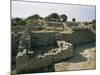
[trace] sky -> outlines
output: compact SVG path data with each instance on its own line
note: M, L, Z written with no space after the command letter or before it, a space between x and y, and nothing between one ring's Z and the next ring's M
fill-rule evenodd
M68 20L70 21L73 19L71 18L76 18L77 21L91 21L96 18L95 13L96 13L95 8L96 10L95 6L80 5L63 4L59 4L55 3L57 4L51 3L44 3L30 2L13 1L12 2L12 16L11 14L12 18L18 17L21 18L27 18L27 17L35 14L39 14L42 18L43 17L50 15L52 13L58 13L59 15L64 14L66 14L68 16Z

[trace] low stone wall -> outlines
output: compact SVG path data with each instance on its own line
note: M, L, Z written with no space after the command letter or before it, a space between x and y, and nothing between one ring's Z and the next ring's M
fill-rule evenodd
M80 29L76 30L71 33L61 33L61 40L64 40L68 42L73 44L74 45L84 44L88 43L93 42L96 40L96 37L94 33L87 29Z
M65 59L67 59L73 56L73 50L67 49L69 50L62 50L61 52L54 55L48 55L42 58L33 58L31 59L23 56L21 57L16 59L16 63L17 61L16 66L16 72L20 74L24 72L25 73L37 72L39 69L43 69L48 67L48 66L52 65L57 62L61 61Z

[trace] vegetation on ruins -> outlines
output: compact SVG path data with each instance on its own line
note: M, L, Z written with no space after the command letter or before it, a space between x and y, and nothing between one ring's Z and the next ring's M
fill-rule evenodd
M41 18L40 17L38 14L34 14L34 15L27 17L25 20L27 24L33 23L33 20L37 20Z
M12 26L21 26L29 24L38 23L40 22L38 21L44 22L42 21L47 22L47 21L58 22L67 22L68 16L66 14L62 14L60 15L56 13L51 13L50 15L43 17L39 16L41 15L35 14L30 16L24 19L20 18L12 18L11 22ZM85 23L84 21L85 25L92 24L94 23L95 25L96 21L95 19L90 22L85 21ZM79 23L77 22L76 22L76 18L72 18L72 25L74 25L73 22L76 23ZM71 23L71 22L70 21L70 23ZM94 26L94 28L95 28L95 27Z
M96 23L96 20L92 20L93 23Z
M64 14L60 15L60 17L62 22L66 22L68 17Z
M64 14L60 15L59 15L56 13L51 13L51 14L45 17L42 17L37 14L32 15L24 19L18 18L12 18L11 23L12 21L12 26L21 26L27 24L33 24L33 22L37 22L39 19L48 21L59 22L66 22L68 17Z
M35 14L33 15L28 17L26 20L29 19L35 19L36 20L40 18L41 17L37 14Z
M34 45L38 44L38 43L41 44L42 43L42 46L44 44L45 45L46 42L46 45L52 45L52 43L54 43L55 40L56 39L55 34L57 34L58 32L62 31L62 32L65 31L64 33L61 33L61 38L65 39L67 42L71 42L73 44L77 45L77 44L83 44L84 43L94 42L95 41L95 31L93 31L93 29L96 30L96 20L92 20L91 22L85 21L85 22L78 22L78 21L76 21L76 18L72 18L72 21L67 21L68 18L68 16L64 14L59 15L59 14L56 13L51 13L51 14L45 17L42 17L40 15L37 14L32 15L24 19L21 18L12 18L11 23L12 24L12 35L11 36L12 36L12 41L11 44L12 44L12 52L11 53L12 54L12 60L11 60L11 64L12 64L12 70L14 70L13 72L15 72L16 69L17 73L28 73L28 72L33 72L34 69L34 72L36 72L36 69L38 69L37 71L39 70L39 67L41 67L40 70L43 70L43 68L48 66L48 63L49 65L52 65L54 59L56 62L58 62L58 60L63 58L63 59L66 58L66 56L62 54L62 56L60 55L57 56L57 57L55 57L53 56L53 58L51 58L52 56L50 56L50 59L48 57L42 60L40 57L39 61L34 58L34 59L29 58L26 56L26 57L22 57L22 58L20 58L17 60L17 63L15 58L16 58L17 52L18 52L19 39L20 40L21 34L24 32L25 32L26 28L28 28L28 25L30 27L29 30L33 31L31 34L31 38L33 39L31 41L32 42L32 49L35 49L35 46ZM50 32L50 34L45 31L53 31L54 30L55 32L52 33L52 32ZM34 31L41 31L41 32L37 32L36 33ZM63 29L66 28L66 31ZM38 65L38 64L42 64L42 65ZM68 33L66 32L68 30ZM59 31L56 33L56 31ZM58 38L59 38L59 35L58 35ZM40 41L40 42L37 42L37 41ZM38 35L39 37L36 36ZM65 25L65 27L63 27ZM46 41L44 42L44 40ZM35 41L34 43L33 41ZM41 35L41 34L43 34ZM83 38L81 39L81 38ZM49 44L49 43L51 43ZM31 61L29 62L29 61ZM44 62L44 61L46 61ZM22 65L22 64L24 64ZM17 67L16 66L17 65ZM43 32L42 31L43 31ZM42 32L42 33L41 32ZM45 33L46 32L46 33ZM38 34L37 33L38 33ZM40 34L39 34L40 33ZM49 39L48 38L49 38ZM53 42L52 41L53 41ZM55 51L54 51L55 52ZM43 53L44 53L44 52ZM69 53L70 54L70 53ZM35 54L36 55L36 54ZM42 68L42 69L41 69Z
M77 20L74 18L72 18L72 21L75 22Z
M51 14L47 17L48 22L49 21L57 21L55 22L60 21L60 18L58 14L57 13L53 13Z
M26 23L23 19L19 18L13 18L11 22L11 23L13 26L17 26L20 25L21 26L26 24Z

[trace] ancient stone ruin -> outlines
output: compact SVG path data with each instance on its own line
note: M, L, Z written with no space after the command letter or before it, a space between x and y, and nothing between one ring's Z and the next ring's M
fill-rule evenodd
M18 46L18 49L15 50L17 50L16 63L17 64L16 69L18 70L17 72L19 73L25 69L25 67L29 67L30 63L34 66L33 67L29 69L35 72L36 69L37 71L42 68L47 68L52 64L54 64L70 58L73 57L74 57L74 51L73 46L83 44L90 43L95 41L95 32L94 32L88 28L91 28L88 26L84 26L82 25L81 27L68 25L65 23L61 24L63 25L58 24L64 28L64 30L59 31L57 30L56 32L56 29L59 27L55 27L55 28L55 31L52 30L52 28L54 28L54 27L50 26L47 25L47 31L46 29L44 30L33 31L30 29L34 29L31 25L27 27L26 31L20 32L19 31L16 35L19 40L17 42L14 38L13 43L14 43L18 42L16 46ZM21 64L22 61L24 63L23 67L20 68L21 65L18 64ZM48 30L50 27L51 27L51 29L51 30ZM12 33L12 35L15 35L15 33ZM28 61L30 60L30 62L26 62ZM46 65L44 64L42 63L46 63ZM28 65L25 65L26 64ZM38 65L40 66L37 66Z
M20 37L19 46L18 46L18 52L16 57L24 56L24 55L31 55L32 56L34 54L34 50L31 49L31 35L28 32L22 33L21 37ZM46 56L46 55L55 55L61 52L60 52L65 50L65 51L70 51L73 52L73 47L71 43L68 43L65 41L56 40L56 43L58 47L54 49L52 49L50 52L44 54ZM37 55L40 56L40 55ZM37 47L39 47L37 46ZM44 40L45 41L45 40ZM38 41L39 42L39 41ZM37 44L38 45L38 44ZM41 45L41 44L40 44ZM72 55L71 55L72 56ZM41 57L42 57L42 56Z
M18 52L16 58L22 56L27 55L32 56L34 52L32 51L31 46L31 37L29 32L26 32L22 33L22 34L20 38L18 49Z

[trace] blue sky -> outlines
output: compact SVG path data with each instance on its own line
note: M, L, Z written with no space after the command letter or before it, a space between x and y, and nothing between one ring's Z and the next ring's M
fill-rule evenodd
M77 5L62 4L59 4L43 3L29 2L23 2L13 1L12 4L12 17L14 18L15 17L26 18L31 15L38 14L43 17L44 17L52 13L58 13L59 15L64 14L66 14L68 16L68 20L70 21L73 19L71 18L76 18L77 21L90 21L94 19L95 19L95 12L96 14L95 8L96 10L95 6L91 6Z

